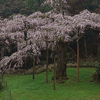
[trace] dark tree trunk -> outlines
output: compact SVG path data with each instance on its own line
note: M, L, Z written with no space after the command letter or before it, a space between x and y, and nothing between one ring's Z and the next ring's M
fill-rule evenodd
M86 36L84 36L84 42L85 54L86 59L87 57L87 45Z
M61 83L65 80L67 79L66 68L67 68L66 63L67 63L66 60L67 44L66 43L60 42L59 42L57 46L57 56L58 54L57 64L56 75L56 79Z

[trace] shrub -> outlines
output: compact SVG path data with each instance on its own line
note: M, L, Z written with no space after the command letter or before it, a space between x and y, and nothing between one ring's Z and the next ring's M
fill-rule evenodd
M100 64L99 62L96 66L96 71L99 76L100 73Z
M100 82L100 63L97 63L96 66L96 72L93 76L93 80L96 82Z

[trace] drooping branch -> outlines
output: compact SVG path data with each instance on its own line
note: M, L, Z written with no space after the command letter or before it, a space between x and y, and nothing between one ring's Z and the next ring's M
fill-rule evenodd
M22 67L23 60L19 60L23 58L23 56L27 56L28 55L27 51L29 52L33 52L37 57L38 53L39 55L41 50L45 50L46 48L46 42L44 41L45 37L46 37L50 38L48 39L55 42L50 43L48 46L52 51L53 49L59 41L60 39L63 43L68 42L70 42L74 40L75 40L81 36L83 36L84 32L87 29L85 28L90 28L98 30L100 30L100 14L92 13L87 10L83 10L85 11L80 12L80 14L73 16L71 16L65 15L63 19L63 17L62 14L58 14L52 11L45 13L46 14L39 12L33 13L33 14L29 16L17 15L14 16L9 19L4 19L2 22L0 19L0 39L1 42L3 38L9 47L10 41L7 41L6 37L9 37L10 39L11 40L16 41L18 51L14 53L11 56L7 57L3 57L5 58L0 61L0 67L9 67L10 64L12 60L15 61L12 65L12 67ZM25 45L24 36L24 30L26 26L28 28L27 33L27 46ZM77 30L78 29L80 29L80 33L78 37ZM1 50L0 48L0 50L2 52Z

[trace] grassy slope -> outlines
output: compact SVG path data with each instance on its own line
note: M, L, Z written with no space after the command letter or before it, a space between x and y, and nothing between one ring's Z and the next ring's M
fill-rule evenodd
M45 81L45 73L42 73L35 76L36 79L34 80L32 80L32 75L28 75L14 76L6 77L7 81L8 81L8 85L12 92L13 100L100 100L100 84L92 83L88 82L91 80L91 77L95 71L95 69L93 68L81 68L80 71L80 83L76 82L77 74L77 69L75 68L68 68L68 74L69 80L65 81L67 82L63 84L57 84L56 91L53 90L53 83L51 79L51 78L53 75L53 71L49 73L49 84L46 84ZM8 99L7 98L7 93L3 88L1 92L0 90L0 94L1 100L10 100Z

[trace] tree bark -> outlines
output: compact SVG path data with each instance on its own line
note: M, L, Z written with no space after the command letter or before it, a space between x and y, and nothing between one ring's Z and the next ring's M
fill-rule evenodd
M67 79L66 68L67 68L66 63L67 63L66 60L66 54L67 48L67 44L63 43L64 42L59 42L57 46L57 56L58 60L57 58L57 64L56 75L56 79L61 83L65 80Z
M33 58L33 79L35 79L35 58Z
M54 55L54 90L56 90L56 57Z
M48 83L48 41L46 44L46 54L47 52L46 57L46 83Z
M79 39L77 42L77 80L79 83Z

